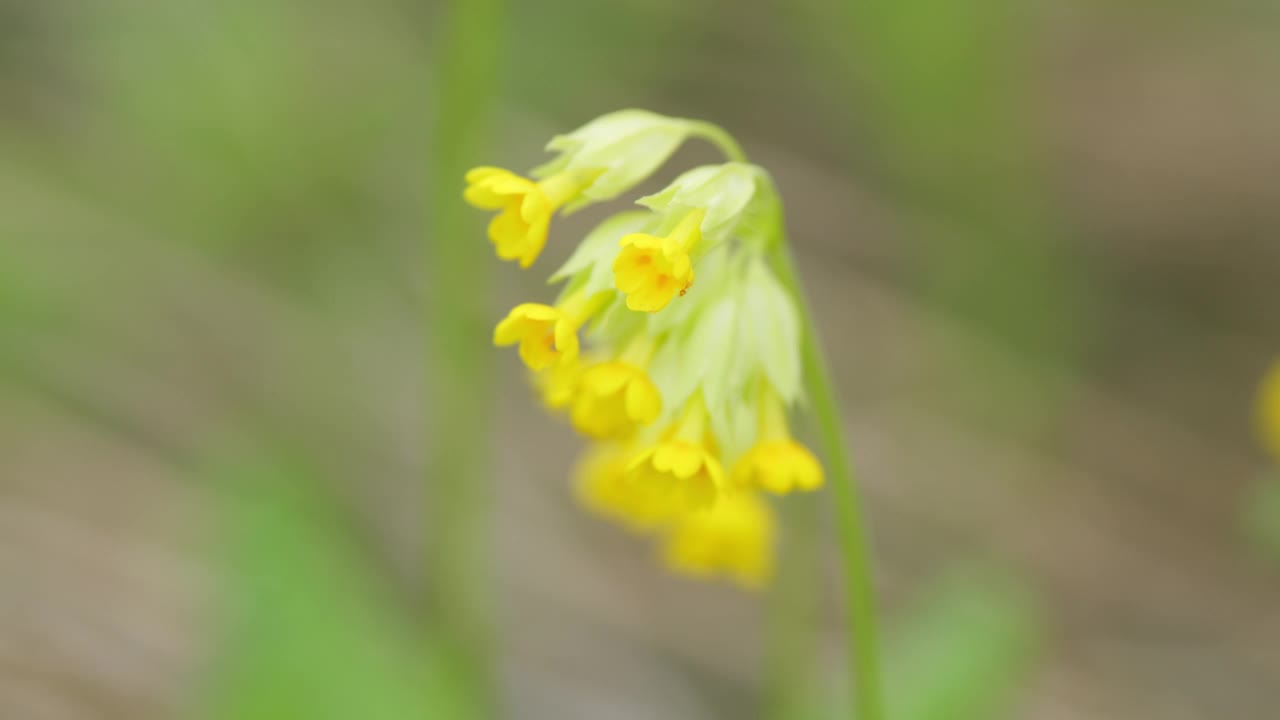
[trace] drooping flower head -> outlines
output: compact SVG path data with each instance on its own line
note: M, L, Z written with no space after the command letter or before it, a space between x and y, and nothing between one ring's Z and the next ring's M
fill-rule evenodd
M815 490L823 486L823 469L811 452L791 436L786 413L801 400L800 323L795 297L774 272L781 227L780 201L767 171L746 161L726 133L706 123L629 110L603 116L547 144L558 156L525 178L497 168L478 168L468 175L467 201L498 212L488 230L499 256L529 266L547 244L551 215L619 197L650 177L688 138L703 137L725 150L731 161L693 168L676 176L663 190L635 201L642 209L617 213L592 229L549 280L562 286L556 304L523 303L494 328L495 345L517 345L546 407L566 416L574 429L596 443L576 472L577 497L588 510L658 538L669 568L702 577L728 577L748 586L764 585L772 574L776 527L766 495Z

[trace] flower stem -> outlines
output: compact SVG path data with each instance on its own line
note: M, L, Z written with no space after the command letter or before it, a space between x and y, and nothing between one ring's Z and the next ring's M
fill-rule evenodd
M435 86L427 194L426 283L427 372L425 401L432 435L426 438L429 450L426 466L429 500L425 530L430 641L440 645L468 698L472 717L493 716L492 642L493 626L488 554L488 463L492 397L485 299L490 257L485 242L460 243L453 240L470 234L470 221L458 195L465 169L476 162L484 144L488 116L498 75L504 3L500 0L453 0L444 9L434 60Z
M781 538L779 571L770 596L766 660L765 717L774 720L788 720L810 717L818 699L815 695L816 623L819 611L820 544L819 527L821 516L820 497L809 493L793 495L780 504L781 522L784 531Z
M870 562L869 535L864 524L858 481L844 443L842 421L834 388L816 330L811 309L801 287L787 243L782 239L781 219L779 219L779 241L772 246L771 262L781 282L790 290L801 306L803 329L802 354L803 369L819 435L832 477L847 594L847 629L853 700L858 720L883 720L876 609Z
M717 125L703 121L689 120L690 134L695 137L700 137L714 144L731 162L747 162L747 156L735 139L728 133Z

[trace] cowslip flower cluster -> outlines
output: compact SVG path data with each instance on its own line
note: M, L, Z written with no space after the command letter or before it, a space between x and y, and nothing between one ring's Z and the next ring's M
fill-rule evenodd
M767 496L820 489L824 470L811 451L792 437L787 417L801 399L800 318L795 299L769 266L769 250L780 241L780 204L769 175L757 165L733 160L687 170L660 192L636 200L643 209L619 212L590 231L550 280L561 287L555 302L518 304L495 326L494 345L516 347L547 409L563 415L591 444L576 469L576 494L585 507L636 532L654 536L670 569L698 576L728 577L750 588L768 583L773 570L778 520ZM524 177L500 168L479 167L466 174L465 200L480 209L496 211L487 232L499 258L531 267L552 235L552 215L621 196L651 176L688 138L724 139L722 132L705 123L630 110L608 114L548 143L558 157Z

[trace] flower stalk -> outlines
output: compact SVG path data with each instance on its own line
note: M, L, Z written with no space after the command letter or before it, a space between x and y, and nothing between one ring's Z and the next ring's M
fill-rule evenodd
M771 255L772 264L781 282L791 290L800 303L803 330L802 357L807 391L813 405L813 416L833 482L836 510L838 537L840 542L846 588L847 639L854 706L858 720L884 720L876 603L870 553L869 533L865 525L860 488L844 442L843 423L835 390L816 329L811 309L799 281L789 249L783 240L774 245Z
M473 227L457 200L454 184L483 146L500 62L505 1L501 0L453 0L444 6L434 65L434 114L430 140L425 248L426 303L424 311L427 339L423 403L432 435L425 438L428 499L424 529L426 592L429 624L426 642L439 648L467 702L467 717L493 717L492 638L493 630L488 533L489 450L485 440L491 433L491 360L484 340L487 308L483 304L490 278L485 247L452 241Z
M635 201L651 212L617 214L589 234L551 281L565 283L557 306L523 302L494 328L495 346L516 345L550 408L567 412L576 430L598 443L579 470L579 493L588 509L659 539L669 568L695 577L726 577L747 588L764 588L773 578L778 527L772 496L820 491L827 475L817 457L789 434L788 417L808 394L833 483L847 595L850 668L858 720L883 720L869 547L856 480L845 446L835 391L787 245L780 199L767 171L748 162L739 144L718 125L625 109L600 117L548 144L559 156L524 176L487 166L468 173L467 202L499 213L489 231L499 257L531 265L547 240L552 215L615 198L644 182L688 138L704 139L719 148L730 162L688 169L661 191ZM800 667L811 665L811 597L787 593L793 600L779 603L771 653L775 668L786 664L786 678L775 678L776 695L792 701L805 693ZM799 584L816 580L816 537L806 533L793 547L806 555L787 575Z

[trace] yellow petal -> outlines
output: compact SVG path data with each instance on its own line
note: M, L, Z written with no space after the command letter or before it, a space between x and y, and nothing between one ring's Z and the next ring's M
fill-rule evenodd
M477 183L484 179L493 175L508 173L509 171L501 168L490 166L478 166L468 171L465 176L465 181L469 184Z
M487 235L489 239L495 246L497 253L501 258L509 260L518 258L523 253L527 251L527 240L529 227L510 206L494 216L487 227Z
M705 454L700 448L684 443L674 443L674 447L678 449L672 454L670 471L680 480L685 480L694 476L703 465Z
M589 376L584 378L584 383L588 385L592 393L601 396L610 395L622 389L633 377L633 369L615 361L594 366L588 372Z
M523 303L512 309L512 314L531 320L541 322L551 322L559 319L560 315L559 311L555 307L540 303Z
M520 341L521 335L521 328L523 321L521 317L514 315L510 315L498 323L495 328L493 336L493 343L497 346L508 346Z
M642 376L635 379L628 385L626 393L626 408L628 416L636 422L645 424L653 422L661 412L661 398L660 394L647 377Z
M529 226L526 233L522 250L519 258L519 262L522 268L528 268L537 258L545 246L549 229L550 218L548 214Z
M687 507L692 511L701 511L710 509L717 503L719 492L710 482L689 482L685 483L684 499Z
M463 194L464 201L477 208L487 210L494 210L502 208L507 202L506 197L494 192L486 185L474 185L466 188Z
M666 473L671 472L676 460L676 457L683 444L677 442L661 443L656 449L653 454L652 462L653 468L659 472Z
M722 466L718 460L713 456L709 454L705 456L705 465L706 471L710 477L715 488L722 489L726 487L725 474Z
M519 345L519 355L526 366L535 371L541 371L551 367L559 360L560 354L548 346L546 342L532 337L525 337Z
M541 191L534 190L524 194L520 209L520 215L526 222L531 224L537 221L549 218L552 212L551 205Z
M808 449L800 445L801 455L797 462L796 477L796 485L803 490L814 490L820 488L824 483L824 474L821 465Z
M567 358L576 358L579 349L579 345L576 328L569 322L562 318L556 321L554 332L554 336L555 348Z

